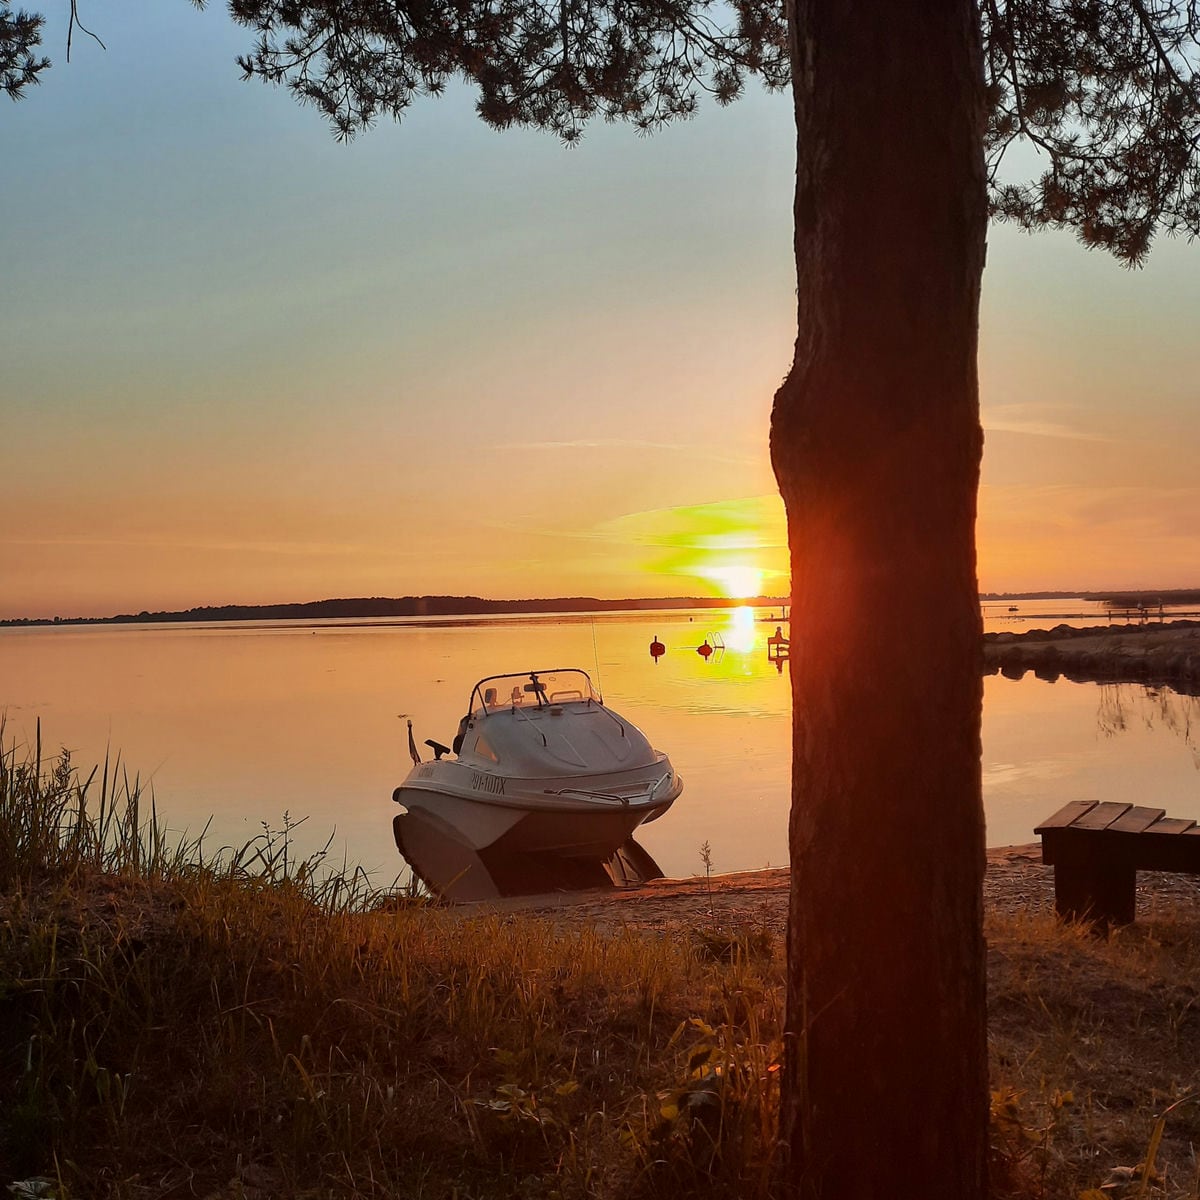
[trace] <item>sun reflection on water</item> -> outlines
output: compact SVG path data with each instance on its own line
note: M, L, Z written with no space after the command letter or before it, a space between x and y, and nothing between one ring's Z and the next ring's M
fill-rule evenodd
M729 624L725 639L727 648L740 653L749 653L755 650L757 639L754 610L748 606L741 606L729 611Z

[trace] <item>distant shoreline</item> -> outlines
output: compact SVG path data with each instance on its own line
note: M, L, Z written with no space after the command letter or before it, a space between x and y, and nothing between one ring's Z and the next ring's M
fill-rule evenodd
M539 613L589 613L640 610L723 609L746 606L787 608L791 598L772 596L737 598L711 597L666 597L606 599L579 596L535 599L496 600L473 596L428 595L424 596L349 598L265 605L237 604L195 607L185 610L128 613L99 617L29 617L0 619L0 627L111 624L140 624L294 620L472 616ZM1105 604L1117 610L1155 609L1167 605L1200 604L1200 589L1166 589L1158 591L1045 591L1014 593L980 593L980 603L1066 599L1079 599Z
M494 600L471 596L436 596L354 598L268 605L230 605L96 617L11 618L0 620L0 627L58 625L176 623L293 620L444 617L519 614L612 612L633 610L720 609L746 606L787 607L787 598L761 596L741 599L717 597L669 597L602 599L593 597L564 597L544 599Z

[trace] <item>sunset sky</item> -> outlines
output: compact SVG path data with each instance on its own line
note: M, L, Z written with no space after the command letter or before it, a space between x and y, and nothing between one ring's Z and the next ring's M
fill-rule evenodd
M66 0L48 10L46 48L56 65L20 104L1 104L0 356L0 617L67 615L361 595L624 596L787 590L783 519L766 452L770 400L790 361L795 316L790 237L794 137L787 97L760 92L650 138L600 123L571 151L546 134L489 131L463 88L340 146L319 116L278 91L241 81L233 57L251 44L217 4L202 13L181 0L136 0L81 9L108 49L77 33L66 64ZM979 537L983 590L1200 586L1200 247L1160 239L1145 270L1133 273L1065 236L992 227L984 286L981 375L986 443Z

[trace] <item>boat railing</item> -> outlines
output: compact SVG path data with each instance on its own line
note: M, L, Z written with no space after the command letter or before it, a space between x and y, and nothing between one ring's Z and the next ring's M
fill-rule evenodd
M647 794L647 800L652 800L661 786L673 778L674 772L669 770L660 777L653 785Z
M626 737L624 723L610 710L602 703L598 703L599 710L605 714L608 718L616 723L621 736L624 739Z
M565 788L555 790L547 789L547 794L563 797L578 797L588 800L605 800L628 807L629 803L628 797L614 793L608 793L579 788Z
M610 792L605 792L576 787L570 787L556 790L546 789L546 794L569 797L577 796L590 800L605 800L619 803L624 806L629 806L631 796ZM649 802L653 799L661 786L672 778L673 772L669 771L660 776L644 793L638 794L631 798Z
M544 732L540 727L538 723L532 720L527 711L514 705L511 710L515 718L530 723L543 741L543 746L548 748L548 741Z

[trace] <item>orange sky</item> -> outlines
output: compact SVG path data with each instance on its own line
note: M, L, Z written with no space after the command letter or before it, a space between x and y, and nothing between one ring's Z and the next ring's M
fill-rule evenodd
M417 105L402 127L382 126L346 148L282 93L239 83L232 60L245 39L221 13L141 0L104 15L107 52L82 44L64 64L62 22L47 29L55 69L0 124L0 156L24 168L6 182L5 277L0 316L7 343L0 383L1 616L62 615L379 594L462 593L508 596L690 594L785 585L784 525L766 454L770 397L788 365L794 331L794 272L790 258L792 135L787 98L756 94L649 139L601 125L569 152L545 135L484 129L464 93ZM1145 270L1133 273L1057 234L1027 237L1002 226L990 234L980 355L986 446L979 532L981 588L991 590L1200 585L1200 493L1194 481L1200 400L1200 249L1162 239Z

